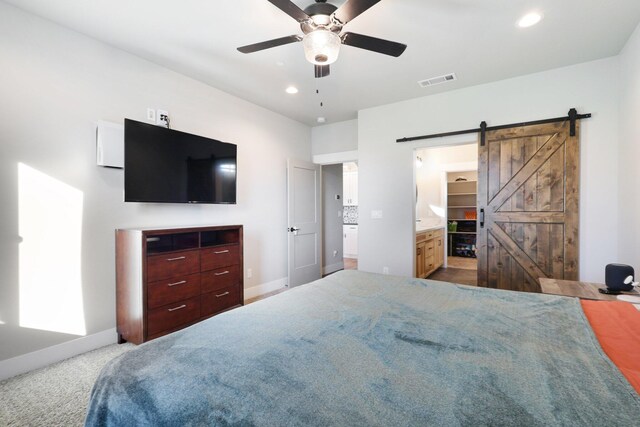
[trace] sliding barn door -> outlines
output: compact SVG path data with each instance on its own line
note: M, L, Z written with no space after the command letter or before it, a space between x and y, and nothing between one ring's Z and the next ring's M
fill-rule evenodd
M478 208L479 213L477 246L478 252L478 285L492 288L536 292L540 291L538 278L543 277L571 280L578 280L579 148L579 123L576 123L575 136L570 136L569 121L546 124L517 127L486 132L484 145L479 143Z

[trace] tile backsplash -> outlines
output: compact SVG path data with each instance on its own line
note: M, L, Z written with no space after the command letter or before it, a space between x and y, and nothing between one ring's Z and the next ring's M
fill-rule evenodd
M343 209L343 220L344 224L357 224L358 222L358 206L344 206Z

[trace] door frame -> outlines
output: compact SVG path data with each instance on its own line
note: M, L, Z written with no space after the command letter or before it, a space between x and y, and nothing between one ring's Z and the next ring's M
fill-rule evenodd
M412 232L413 240L412 242L413 252L415 252L415 240L417 221L417 195L415 189L417 189L417 168L416 159L418 151L435 148L442 148L459 146L477 144L478 142L477 136L471 134L466 135L456 135L431 139L427 142L415 146L411 152L411 160L413 171L412 188L414 189L412 192ZM445 253L443 266L447 267L447 250L448 238L445 238ZM412 275L415 275L416 267L415 255L412 258ZM468 162L462 162L453 165L468 165ZM445 199L446 202L446 182L445 185ZM476 164L476 171L478 166Z
M320 171L320 181L321 185L320 192L320 207L321 211L324 211L324 206L323 202L325 194L325 189L323 185L323 179L322 175L323 171L322 167L330 165L342 164L350 162L358 162L358 150L348 151L314 155L312 161L313 163L321 166ZM324 235L325 231L324 220L321 224L321 249L324 244ZM324 254L321 250L321 266L323 277L324 275ZM343 256L344 254L344 246L343 248Z

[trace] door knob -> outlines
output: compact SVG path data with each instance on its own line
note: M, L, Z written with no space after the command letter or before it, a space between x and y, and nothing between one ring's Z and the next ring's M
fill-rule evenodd
M294 235L297 235L297 233L300 229L299 228L294 226L295 227L291 227L287 230L290 232L294 233Z

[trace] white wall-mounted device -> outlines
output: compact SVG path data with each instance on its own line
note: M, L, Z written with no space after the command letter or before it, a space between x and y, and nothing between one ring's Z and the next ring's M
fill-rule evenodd
M124 125L104 121L98 121L96 131L96 151L97 165L100 166L114 168L124 168Z

